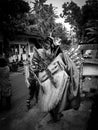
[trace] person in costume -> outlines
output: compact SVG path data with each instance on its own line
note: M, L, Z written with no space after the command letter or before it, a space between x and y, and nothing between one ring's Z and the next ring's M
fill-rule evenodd
M44 70L40 72L39 73L38 77L41 82L40 92L39 95L39 99L40 107L43 112L49 112L51 116L53 121L55 122L59 120L63 116L62 113L65 109L66 110L73 108L76 110L79 108L80 104L80 94L79 77L79 71L76 65L77 63L75 60L74 56L74 52L67 53L69 52L67 51L63 51L65 52L57 53L59 54L55 56ZM48 74L47 70L47 68L50 72ZM73 57L74 61L72 59ZM51 71L51 75L50 73Z
M73 108L76 109L78 109L80 104L80 100L79 91L80 93L79 84L79 72L76 66L76 65L70 57L67 51L62 52L61 50L56 47L55 46L53 43L53 39L49 37L47 37L43 48L37 50L36 47L34 50L34 54L32 60L32 64L30 67L32 71L33 76L35 76L35 78L39 84L39 90L38 94L39 98L38 102L41 110L44 112L49 112L54 122L58 121L62 116L62 112L65 110ZM61 51L58 51L59 50Z
M25 79L26 85L29 89L29 97L27 99L27 108L30 109L31 107L31 103L32 99L34 99L35 96L35 105L38 101L39 86L38 83L34 75L35 74L38 75L39 71L42 71L43 65L42 67L40 63L39 65L40 57L38 61L37 57L35 52L32 57L32 62L31 60L27 60L26 64L24 65L25 75ZM43 45L42 48L38 49L37 50L40 55L43 59L43 61L47 64L51 63L51 62L54 57L54 50L55 52L55 56L59 53L59 49L57 48L54 49L53 40L53 39L49 37L48 36L45 40ZM34 73L33 72L34 70Z

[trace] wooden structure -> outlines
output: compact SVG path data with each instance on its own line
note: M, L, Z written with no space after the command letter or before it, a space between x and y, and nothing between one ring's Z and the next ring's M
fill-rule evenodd
M24 61L27 57L27 56L32 54L33 52L33 48L35 45L37 49L38 48L42 45L39 45L42 43L43 37L38 34L36 32L32 34L26 33L20 33L16 35L14 39L9 41L10 49L10 56L11 56L15 55L13 56L17 58L13 58L16 59L17 59L18 56L19 61L21 57L22 54Z

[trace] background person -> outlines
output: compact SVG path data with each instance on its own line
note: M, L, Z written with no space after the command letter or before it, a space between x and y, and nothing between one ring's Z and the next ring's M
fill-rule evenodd
M2 57L0 57L0 106L2 110L2 108L4 103L3 102L5 98L6 102L6 109L10 109L11 107L11 97L12 93L10 80L9 77L10 70L8 65L6 59Z
M29 94L26 103L27 101L27 105L28 111L31 107L31 102L34 98L34 96L36 100L35 103L39 102L38 101L38 94L37 96L38 92L37 94L38 88L37 83L32 73L31 66L30 68L31 64L31 57L29 54L28 57L26 61L26 64L24 65L25 75L25 79L26 85L29 91Z

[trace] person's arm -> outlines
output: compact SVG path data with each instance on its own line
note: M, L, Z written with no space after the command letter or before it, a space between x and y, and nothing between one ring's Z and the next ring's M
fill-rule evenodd
M25 78L25 82L28 89L30 85L28 78L29 78L29 70L28 65L24 65L24 70Z

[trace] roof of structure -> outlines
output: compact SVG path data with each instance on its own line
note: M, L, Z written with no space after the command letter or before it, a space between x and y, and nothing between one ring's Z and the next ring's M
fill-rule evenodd
M17 34L17 37L22 37L29 38L34 39L32 38L37 39L43 39L43 38L38 32L34 31L33 33L24 33L26 32L22 33L24 32L21 33L21 32Z

